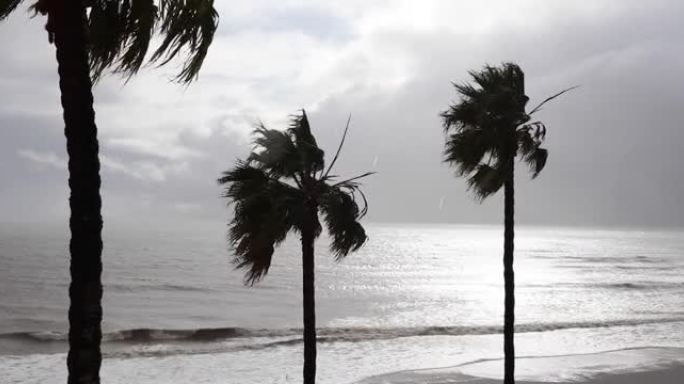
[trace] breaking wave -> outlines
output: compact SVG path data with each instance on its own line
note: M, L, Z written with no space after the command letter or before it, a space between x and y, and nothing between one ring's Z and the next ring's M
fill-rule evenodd
M179 329L156 329L142 328L103 333L103 343L113 343L190 342L210 342L233 339L248 338L272 338L295 337L302 335L300 328L277 329L255 329L227 327L221 328ZM502 327L497 325L490 326L438 326L416 327L341 327L321 328L317 329L319 342L351 342L408 337L437 336L487 335L502 333ZM630 319L599 322L566 322L517 324L515 331L519 333L544 332L569 329L601 328L677 322L684 322L684 316L675 318L645 319ZM35 342L66 342L67 334L58 332L16 332L0 334L0 339L10 339ZM291 340L274 341L268 344L275 345L300 342L300 339Z

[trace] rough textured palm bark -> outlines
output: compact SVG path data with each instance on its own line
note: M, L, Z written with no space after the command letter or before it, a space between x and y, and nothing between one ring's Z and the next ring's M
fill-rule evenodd
M505 225L504 242L504 256L503 260L504 268L505 301L504 322L504 384L514 384L515 355L514 348L514 309L515 305L514 290L514 271L513 267L514 255L514 157L510 157L510 174L507 181L504 184Z
M48 30L52 32L56 49L66 139L67 143L71 214L70 221L71 236L70 247L71 261L70 270L71 274L69 320L69 352L67 357L68 383L93 384L100 382L99 373L101 362L101 353L100 349L102 309L101 305L102 291L101 278L102 264L101 260L102 246L101 232L102 226L97 131L93 106L92 84L89 70L85 29L86 14L82 2L75 0L64 0L55 3L49 11Z
M304 351L303 384L314 384L316 377L316 335L315 302L314 249L316 213L315 208L310 208L308 224L302 229L302 254L303 276L303 301Z

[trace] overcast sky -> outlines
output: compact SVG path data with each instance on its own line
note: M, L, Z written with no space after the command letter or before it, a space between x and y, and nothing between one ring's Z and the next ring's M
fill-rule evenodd
M368 220L378 222L502 223L502 191L480 205L441 160L444 138L438 114L457 98L450 82L468 80L467 70L514 60L526 71L527 91L533 103L567 86L582 85L537 114L548 125L547 147L551 153L545 171L531 182L521 164L516 189L516 220L521 224L684 226L684 129L684 30L681 26L684 4L681 0L501 1L312 1L216 0L221 19L217 35L198 81L186 88L168 82L177 68L148 69L124 86L121 78L109 77L95 87L95 104L101 149L105 222L155 223L220 222L229 217L214 179L249 151L249 131L259 118L272 128L285 128L289 114L307 108L315 134L329 155L333 154L348 114L352 114L351 132L339 162L339 173L350 176L370 170L379 172L365 181L371 208ZM54 51L43 29L44 19L19 11L0 25L0 163L0 221L65 221L68 216L66 160Z

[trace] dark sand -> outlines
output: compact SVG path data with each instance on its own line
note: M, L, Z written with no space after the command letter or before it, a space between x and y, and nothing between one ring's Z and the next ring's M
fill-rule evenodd
M576 384L684 384L684 348L635 348L597 353L570 355L527 357L516 359L516 376L518 384L547 384L551 383ZM478 384L500 384L503 371L503 361L499 359L490 359L451 367L404 371L376 376L360 382L364 384L455 384L459 383Z
M573 384L684 384L684 365L667 368L652 371L637 372L620 374L608 374L600 375L594 378L582 381L570 381L562 383ZM487 379L483 379L465 375L459 378L454 377L451 381L429 381L423 382L419 381L415 384L454 384L458 383L481 384L500 384L502 380ZM541 382L518 381L517 384L548 384Z

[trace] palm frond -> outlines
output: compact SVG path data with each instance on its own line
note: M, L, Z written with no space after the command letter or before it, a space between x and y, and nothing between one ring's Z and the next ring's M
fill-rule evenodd
M345 141L348 131L351 118L351 114L350 114L347 121L340 143L336 152L327 170L323 173L322 177L327 178L334 165L338 158Z
M522 156L522 160L528 163L533 178L537 177L538 175L544 167L548 156L547 150L540 148L546 136L546 126L542 123L537 121L520 127L517 131L518 151Z
M244 162L239 162L232 170L225 172L218 182L225 186L223 196L229 199L234 205L234 216L230 224L229 241L234 252L234 262L237 268L246 268L245 284L253 284L259 281L269 270L275 246L284 240L289 231L301 227L298 223L302 221L305 198L299 190L270 177L267 173Z
M530 167L530 171L532 172L532 178L536 178L545 166L548 158L548 152L546 149L536 146L533 150L529 151L527 155L523 158L525 162L527 162Z
M579 88L579 85L578 85L563 90L547 98L531 110L527 115L531 115L540 110L543 105L552 100L568 92L577 88Z
M301 164L301 170L308 175L313 177L315 173L324 170L324 151L319 148L311 130L306 112L303 109L301 114L293 116L288 131L293 137L294 144L297 150Z
M469 74L475 83L482 89L491 89L496 86L500 81L501 76L499 69L490 65L486 65L479 71L469 71Z
M366 197L361 188L361 184L357 182L352 181L348 181L325 187L338 189L348 194L356 204L356 196L357 192L361 197L363 202L363 205L358 213L357 219L361 219L366 215L368 211L368 202ZM358 202L357 207L358 209Z
M356 180L375 174L377 172L367 172L357 176L353 177L333 184L333 187L342 185L347 184L348 184L353 181Z
M517 65L513 63L504 63L499 73L507 86L514 90L514 92L520 95L524 95L524 73L521 68Z
M346 191L341 188L333 187L329 187L320 199L320 207L328 231L332 237L332 241L330 245L330 249L338 261L351 252L358 250L367 240L367 236L364 229L358 220L364 215L367 210L367 204L360 210L353 196L356 187ZM365 196L362 195L365 203L366 201Z
M482 200L497 192L503 185L506 179L506 175L502 168L503 167L492 166L485 164L480 164L474 172L469 177L467 181L469 188L473 190L477 197Z
M362 189L360 187L356 187L352 192L352 197L353 197L355 193L360 193L358 194L362 197L363 203L363 207L362 207L360 212L358 218L359 219L363 218L368 212L368 201L366 196Z
M299 154L289 134L283 131L272 129L267 129L262 123L253 131L254 139L254 149L247 159L247 162L256 163L258 167L277 177L294 177L294 175L299 168Z
M216 181L221 185L226 185L222 197L228 198L231 201L240 201L246 199L255 194L261 191L268 185L270 178L268 174L261 169L252 166L246 162L238 161L232 170L223 172L221 177Z
M517 131L517 135L518 151L523 157L532 151L536 147L540 144L538 141L534 139L533 135L531 135L529 131L525 129L521 129Z
M541 122L538 121L520 126L516 131L516 140L518 144L518 152L524 156L531 150L540 145L544 141L546 134L546 126Z
M218 15L213 6L213 0L91 0L88 24L90 43L91 70L94 80L100 78L107 69L120 74L130 77L137 73L144 64L153 37L157 32L161 38L161 42L149 59L149 62L165 65L182 52L188 54L179 73L174 79L179 82L188 83L196 77L207 53L218 24Z
M446 132L452 129L457 132L461 130L471 128L476 126L480 123L485 112L479 105L468 98L464 97L460 103L450 106L448 110L441 113L440 115L443 120L443 126Z
M213 40L214 34L218 26L218 14L214 7L214 0L161 0L160 25L160 33L163 37L163 41L151 57L152 62L160 61L160 65L167 64L183 50L187 51L189 56L185 61L180 72L176 77L177 81L187 83L196 78L203 63L204 59Z
M11 14L19 5L22 1L23 0L0 0L0 21L1 21Z
M88 23L90 46L91 71L94 79L98 80L109 67L115 72L130 77L136 74L143 64L153 35L155 30L159 12L154 0L94 0L92 4L89 16Z
M449 135L444 153L445 157L444 161L454 165L457 169L458 176L462 176L474 171L480 163L485 155L491 150L491 145L487 141L485 134L482 130L465 130Z
M459 95L464 98L467 98L472 100L476 100L481 97L482 93L482 88L475 88L472 84L468 83L458 83L452 82L452 84L456 90Z

